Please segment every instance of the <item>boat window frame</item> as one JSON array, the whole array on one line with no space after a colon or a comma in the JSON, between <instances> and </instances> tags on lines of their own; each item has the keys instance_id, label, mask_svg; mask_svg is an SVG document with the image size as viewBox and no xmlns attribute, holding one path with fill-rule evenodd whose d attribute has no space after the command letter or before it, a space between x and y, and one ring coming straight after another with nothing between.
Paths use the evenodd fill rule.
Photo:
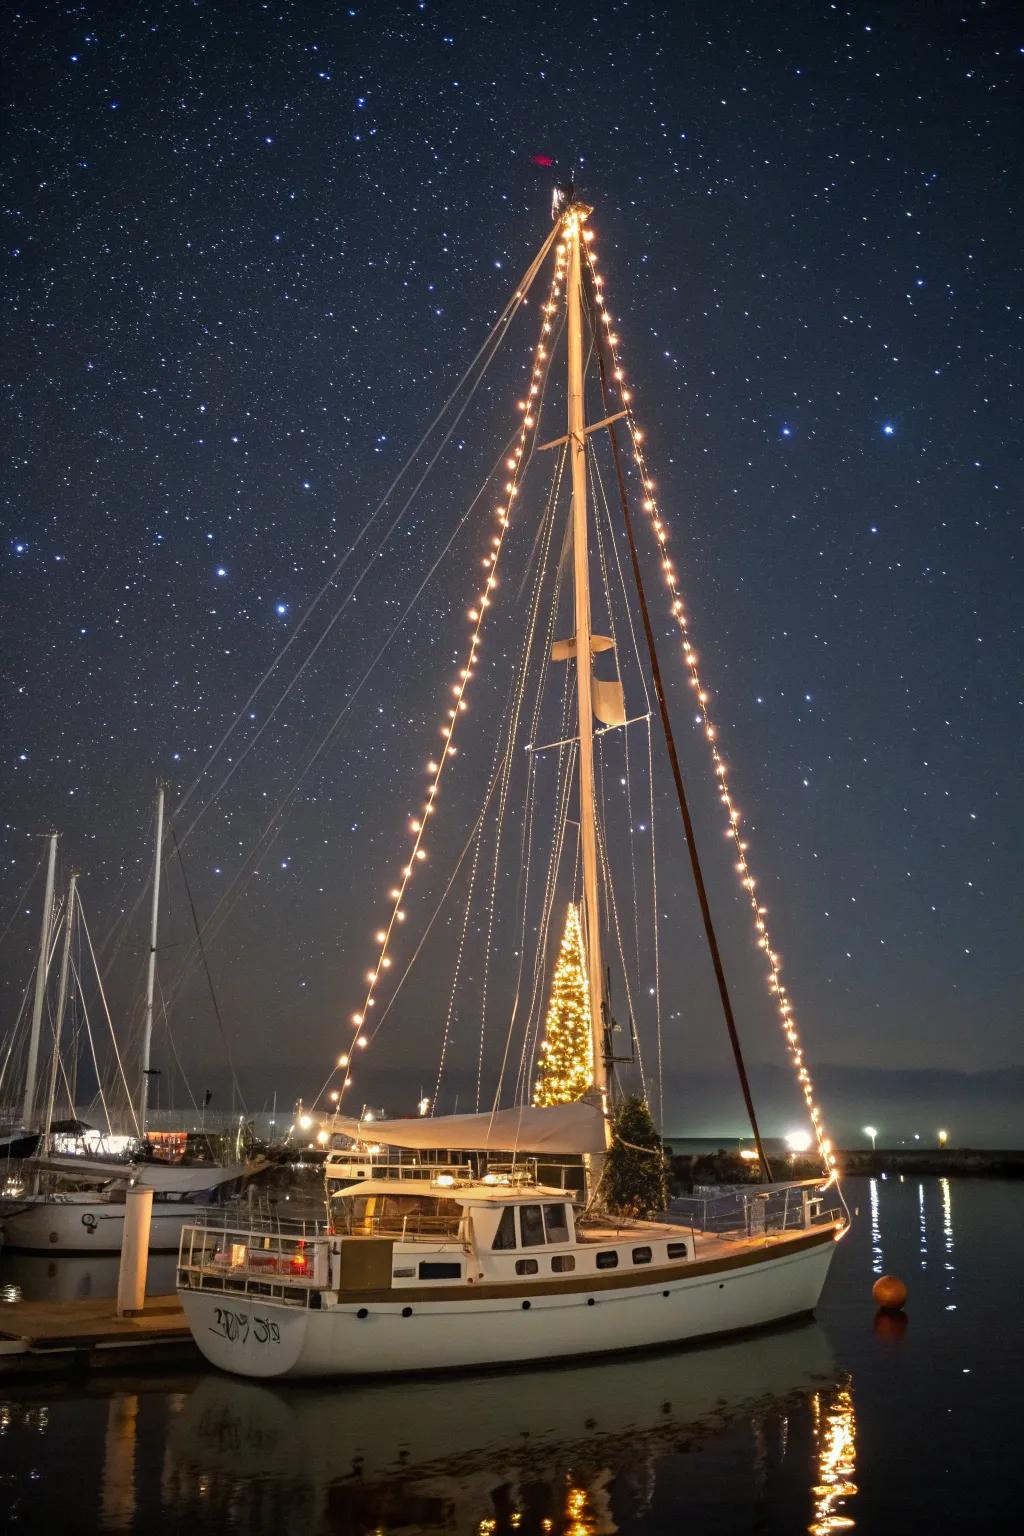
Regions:
<instances>
[{"instance_id":1,"label":"boat window frame","mask_svg":"<svg viewBox=\"0 0 1024 1536\"><path fill-rule=\"evenodd\" d=\"M633 1265L642 1265L651 1263L653 1260L653 1249L648 1245L633 1247L631 1256Z\"/></svg>"},{"instance_id":2,"label":"boat window frame","mask_svg":"<svg viewBox=\"0 0 1024 1536\"><path fill-rule=\"evenodd\" d=\"M673 1241L667 1243L667 1259L675 1261L689 1259L690 1256L688 1246L685 1241Z\"/></svg>"},{"instance_id":3,"label":"boat window frame","mask_svg":"<svg viewBox=\"0 0 1024 1536\"><path fill-rule=\"evenodd\" d=\"M511 1205L506 1205L502 1209L491 1243L491 1251L496 1252L507 1252L516 1251L519 1245L515 1212L516 1208ZM511 1241L506 1240L510 1237Z\"/></svg>"},{"instance_id":4,"label":"boat window frame","mask_svg":"<svg viewBox=\"0 0 1024 1536\"><path fill-rule=\"evenodd\" d=\"M541 1247L546 1245L545 1227L543 1214L543 1205L539 1203L527 1203L519 1206L519 1226L520 1246L524 1249L528 1247ZM531 1213L530 1220L534 1219L532 1213L536 1213L537 1226L534 1232L528 1232L525 1221L528 1212Z\"/></svg>"},{"instance_id":5,"label":"boat window frame","mask_svg":"<svg viewBox=\"0 0 1024 1536\"><path fill-rule=\"evenodd\" d=\"M515 1272L517 1276L531 1276L539 1273L539 1262L536 1258L525 1257L515 1260Z\"/></svg>"},{"instance_id":6,"label":"boat window frame","mask_svg":"<svg viewBox=\"0 0 1024 1536\"><path fill-rule=\"evenodd\" d=\"M552 1203L543 1204L543 1221L546 1243L553 1245L570 1242L570 1233L568 1211L566 1202ZM560 1212L560 1225L549 1219L549 1213Z\"/></svg>"},{"instance_id":7,"label":"boat window frame","mask_svg":"<svg viewBox=\"0 0 1024 1536\"><path fill-rule=\"evenodd\" d=\"M597 1269L602 1270L610 1270L618 1268L619 1264L619 1254L617 1250L604 1250L597 1253L595 1257L595 1264Z\"/></svg>"}]
</instances>

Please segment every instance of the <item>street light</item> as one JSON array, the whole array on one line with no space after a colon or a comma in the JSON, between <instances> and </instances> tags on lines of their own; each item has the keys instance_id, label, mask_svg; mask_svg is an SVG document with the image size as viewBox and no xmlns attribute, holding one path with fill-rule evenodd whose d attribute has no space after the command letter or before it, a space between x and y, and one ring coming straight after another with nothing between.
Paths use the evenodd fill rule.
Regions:
<instances>
[{"instance_id":1,"label":"street light","mask_svg":"<svg viewBox=\"0 0 1024 1536\"><path fill-rule=\"evenodd\" d=\"M870 1125L863 1127L863 1133L871 1139L872 1151L874 1154L876 1138L878 1133L877 1128Z\"/></svg>"},{"instance_id":2,"label":"street light","mask_svg":"<svg viewBox=\"0 0 1024 1536\"><path fill-rule=\"evenodd\" d=\"M944 1148L948 1139L948 1131L944 1129L940 1129L937 1133L938 1141L940 1148Z\"/></svg>"}]
</instances>

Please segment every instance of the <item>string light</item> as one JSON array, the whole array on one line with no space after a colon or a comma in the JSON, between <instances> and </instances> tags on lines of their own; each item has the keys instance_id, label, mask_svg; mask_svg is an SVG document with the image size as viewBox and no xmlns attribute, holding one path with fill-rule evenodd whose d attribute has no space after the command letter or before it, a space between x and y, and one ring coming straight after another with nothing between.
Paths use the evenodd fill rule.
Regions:
<instances>
[{"instance_id":1,"label":"string light","mask_svg":"<svg viewBox=\"0 0 1024 1536\"><path fill-rule=\"evenodd\" d=\"M672 560L669 555L666 526L657 504L656 485L649 472L642 445L644 435L638 427L632 403L632 392L624 387L627 376L619 350L619 336L611 331L612 318L605 308L605 297L598 291L596 301L609 332L607 338L612 350L612 374L618 385L637 467L645 494L643 507L659 547L663 576L669 593L671 610L680 632L684 662L698 707L700 722L709 747L720 800L726 814L725 835L732 839L737 855L735 867L751 908L757 944L766 958L768 973L768 988L775 1001L782 1033L809 1113L824 1166L834 1174L836 1161L806 1064L792 1005L781 979L781 957L773 947L764 918L766 910L760 902L747 854L747 844L740 831L742 819L729 787L727 768L717 744L717 732L710 713L710 693L702 682L688 618ZM583 254L596 284L596 258L591 245L585 245Z\"/></svg>"},{"instance_id":2,"label":"string light","mask_svg":"<svg viewBox=\"0 0 1024 1536\"><path fill-rule=\"evenodd\" d=\"M534 1086L533 1103L539 1107L577 1101L593 1084L593 1060L589 990L579 909L575 904L569 904L565 926L553 977L543 1039L539 1048L540 1062L538 1076Z\"/></svg>"},{"instance_id":3,"label":"string light","mask_svg":"<svg viewBox=\"0 0 1024 1536\"><path fill-rule=\"evenodd\" d=\"M495 508L497 531L491 540L492 552L484 563L488 573L474 605L468 609L470 635L465 659L449 692L454 701L438 730L443 742L442 750L426 764L428 782L422 812L409 818L408 829L414 840L397 882L390 890L391 911L387 922L374 937L378 947L376 963L366 973L366 991L362 1008L352 1015L353 1045L364 1050L369 1044L368 1037L360 1032L369 1010L376 1006L376 992L383 973L394 964L389 951L396 925L405 919L404 905L416 867L428 858L424 843L427 819L433 814L444 770L450 758L456 755L454 740L458 720L468 708L465 696L478 661L485 613L492 600L490 595L498 585L496 573L509 523L509 514L520 487L527 444L536 419L532 413L543 374L541 363L546 354L541 340L552 328L546 317L533 352L528 398L517 403L523 415L515 450L505 462L510 471L502 499ZM564 244L558 246L547 302L540 310L544 317L554 314L565 277L566 257ZM349 1054L339 1057L339 1071L349 1066ZM345 1075L341 1093L352 1084L351 1075Z\"/></svg>"}]
</instances>

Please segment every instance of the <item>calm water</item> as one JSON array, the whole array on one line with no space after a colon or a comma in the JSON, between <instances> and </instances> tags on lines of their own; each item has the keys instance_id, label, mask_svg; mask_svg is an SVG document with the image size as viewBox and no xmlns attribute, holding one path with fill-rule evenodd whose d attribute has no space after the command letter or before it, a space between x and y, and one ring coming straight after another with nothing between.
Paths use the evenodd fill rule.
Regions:
<instances>
[{"instance_id":1,"label":"calm water","mask_svg":"<svg viewBox=\"0 0 1024 1536\"><path fill-rule=\"evenodd\" d=\"M410 1536L414 1533L642 1533L647 1536L689 1533L959 1532L1019 1530L1017 1477L1024 1258L1024 1185L935 1179L924 1181L849 1181L846 1192L860 1216L838 1249L817 1322L730 1345L563 1369L384 1385L270 1389L210 1373L0 1388L0 1515L9 1530L143 1531L234 1532ZM902 1275L911 1291L905 1320L876 1321L869 1286L882 1270ZM0 1278L40 1290L57 1278L14 1261L0 1263ZM67 1283L73 1295L103 1280L81 1271Z\"/></svg>"}]
</instances>

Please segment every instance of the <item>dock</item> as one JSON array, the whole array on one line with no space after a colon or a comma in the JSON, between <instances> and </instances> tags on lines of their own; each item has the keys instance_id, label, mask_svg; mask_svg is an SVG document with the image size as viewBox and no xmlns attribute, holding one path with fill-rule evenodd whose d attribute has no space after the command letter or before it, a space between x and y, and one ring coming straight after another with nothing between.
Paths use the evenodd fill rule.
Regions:
<instances>
[{"instance_id":1,"label":"dock","mask_svg":"<svg viewBox=\"0 0 1024 1536\"><path fill-rule=\"evenodd\" d=\"M0 1378L41 1374L72 1374L107 1370L175 1366L197 1362L201 1359L176 1295L147 1297L143 1312L131 1317L117 1317L114 1298L54 1301L22 1300L0 1307Z\"/></svg>"}]
</instances>

